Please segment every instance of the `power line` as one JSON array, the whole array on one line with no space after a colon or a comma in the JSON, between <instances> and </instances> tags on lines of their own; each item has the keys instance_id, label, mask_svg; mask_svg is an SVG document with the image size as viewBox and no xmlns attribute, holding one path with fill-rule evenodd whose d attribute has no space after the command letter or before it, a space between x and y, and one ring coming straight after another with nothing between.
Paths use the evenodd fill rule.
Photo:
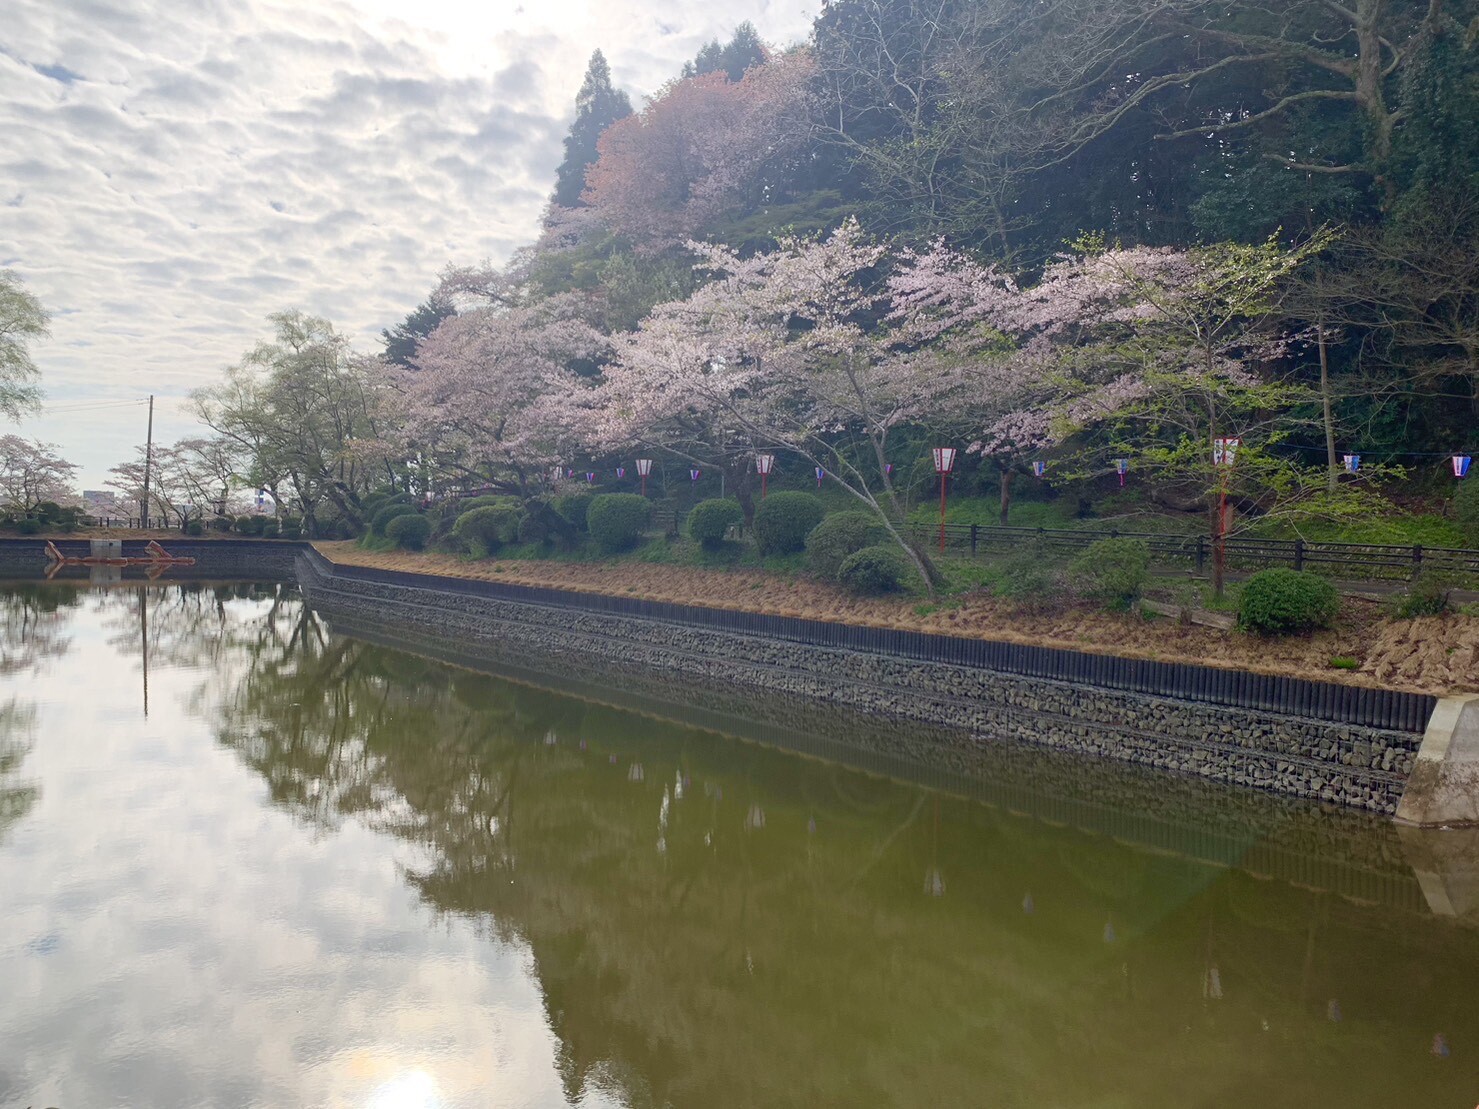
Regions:
<instances>
[{"instance_id":1,"label":"power line","mask_svg":"<svg viewBox=\"0 0 1479 1109\"><path fill-rule=\"evenodd\" d=\"M53 405L43 406L43 412L50 413L86 411L141 406L148 403L147 398L129 401L110 401L86 402L64 405Z\"/></svg>"}]
</instances>

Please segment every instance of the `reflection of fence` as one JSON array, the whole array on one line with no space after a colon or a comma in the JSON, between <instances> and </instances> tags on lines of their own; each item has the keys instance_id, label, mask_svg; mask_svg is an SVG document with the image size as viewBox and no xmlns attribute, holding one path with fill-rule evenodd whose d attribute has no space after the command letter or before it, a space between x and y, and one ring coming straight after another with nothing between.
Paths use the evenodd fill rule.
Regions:
<instances>
[{"instance_id":1,"label":"reflection of fence","mask_svg":"<svg viewBox=\"0 0 1479 1109\"><path fill-rule=\"evenodd\" d=\"M1317 571L1330 576L1378 580L1406 580L1425 568L1479 579L1479 550L1373 544L1355 544L1231 537L1226 540L1227 565L1230 570L1255 570L1278 567ZM1162 565L1193 567L1199 574L1210 564L1213 548L1211 537L1149 533L945 524L946 548L988 557L1036 543L1050 553L1072 554L1103 538L1118 537L1141 539L1148 545L1153 562ZM913 534L922 542L934 542L940 533L938 524L913 525Z\"/></svg>"}]
</instances>

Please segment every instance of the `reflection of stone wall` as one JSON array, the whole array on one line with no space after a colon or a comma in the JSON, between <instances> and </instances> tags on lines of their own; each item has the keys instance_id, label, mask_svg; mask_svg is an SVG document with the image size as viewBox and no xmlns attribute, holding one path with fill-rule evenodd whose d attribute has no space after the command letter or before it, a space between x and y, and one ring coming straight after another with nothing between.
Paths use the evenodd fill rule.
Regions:
<instances>
[{"instance_id":1,"label":"reflection of stone wall","mask_svg":"<svg viewBox=\"0 0 1479 1109\"><path fill-rule=\"evenodd\" d=\"M389 628L423 632L468 643L497 643L517 657L542 656L607 664L615 659L637 672L677 673L694 678L707 688L762 689L853 708L864 713L961 729L974 746L1005 739L1191 774L1218 781L1393 814L1421 738L1416 735L1146 695L880 655L817 647L672 623L515 602L323 573L317 560L303 558L298 574L311 603L330 614L361 618ZM915 743L939 744L938 737L901 733L899 753L908 757Z\"/></svg>"}]
</instances>

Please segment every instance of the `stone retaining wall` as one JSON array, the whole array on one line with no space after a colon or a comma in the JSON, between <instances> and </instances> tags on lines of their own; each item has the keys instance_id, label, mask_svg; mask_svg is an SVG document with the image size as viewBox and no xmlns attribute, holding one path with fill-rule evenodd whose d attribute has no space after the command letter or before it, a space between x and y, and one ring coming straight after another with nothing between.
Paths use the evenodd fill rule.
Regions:
<instances>
[{"instance_id":1,"label":"stone retaining wall","mask_svg":"<svg viewBox=\"0 0 1479 1109\"><path fill-rule=\"evenodd\" d=\"M418 631L450 640L494 644L513 656L615 662L640 673L682 674L707 687L774 691L892 718L945 726L971 745L1008 740L1200 776L1206 779L1394 814L1422 738L1418 734L1327 722L1284 714L1194 703L1175 699L857 651L832 649L738 633L556 606L503 600L335 574L321 558L304 554L298 559L297 576L311 604L329 613L393 630Z\"/></svg>"}]
</instances>

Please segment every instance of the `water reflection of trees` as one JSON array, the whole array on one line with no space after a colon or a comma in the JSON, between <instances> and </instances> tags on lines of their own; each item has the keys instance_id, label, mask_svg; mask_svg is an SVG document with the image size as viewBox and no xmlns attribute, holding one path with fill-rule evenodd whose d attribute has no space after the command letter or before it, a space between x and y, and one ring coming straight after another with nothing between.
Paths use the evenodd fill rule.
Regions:
<instances>
[{"instance_id":1,"label":"water reflection of trees","mask_svg":"<svg viewBox=\"0 0 1479 1109\"><path fill-rule=\"evenodd\" d=\"M83 592L76 587L57 584L10 585L0 596L0 677L36 672L45 662L63 656L71 643L65 634L70 618L69 610L81 603Z\"/></svg>"},{"instance_id":2,"label":"water reflection of trees","mask_svg":"<svg viewBox=\"0 0 1479 1109\"><path fill-rule=\"evenodd\" d=\"M4 843L11 828L28 814L40 796L40 789L36 782L21 778L22 764L34 744L35 708L12 698L0 706L0 844Z\"/></svg>"},{"instance_id":3,"label":"water reflection of trees","mask_svg":"<svg viewBox=\"0 0 1479 1109\"><path fill-rule=\"evenodd\" d=\"M267 781L272 799L318 829L357 819L425 850L405 876L428 904L530 945L571 1101L592 1085L614 1088L632 1104L1092 1104L1111 1086L1136 1104L1179 1104L1194 1087L1218 1103L1215 1081L1279 1074L1278 1104L1367 1103L1384 1089L1396 1105L1419 1091L1434 1104L1459 1092L1462 1079L1434 1072L1426 1052L1392 1053L1393 1030L1441 1026L1450 1042L1475 1042L1479 1026L1457 984L1479 968L1469 937L1447 926L1161 855L881 780L333 636L293 601L282 601L275 634L244 640L238 670L210 704L221 738Z\"/></svg>"}]
</instances>

